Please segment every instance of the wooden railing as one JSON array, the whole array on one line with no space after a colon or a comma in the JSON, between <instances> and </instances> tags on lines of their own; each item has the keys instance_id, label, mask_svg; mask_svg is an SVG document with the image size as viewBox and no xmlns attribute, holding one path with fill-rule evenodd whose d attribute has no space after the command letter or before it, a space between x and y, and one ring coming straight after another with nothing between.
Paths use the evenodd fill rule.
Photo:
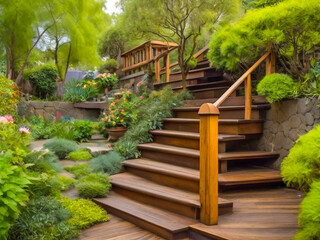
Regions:
<instances>
[{"instance_id":1,"label":"wooden railing","mask_svg":"<svg viewBox=\"0 0 320 240\"><path fill-rule=\"evenodd\" d=\"M251 120L251 105L252 101L251 90L251 73L266 59L266 75L270 74L275 72L275 55L269 47L269 50L246 72L214 103L207 103L202 105L199 111L200 119L200 190L199 188L201 206L200 221L205 224L209 225L218 224L218 172L219 167L218 152L218 126L219 110L218 108L244 81L245 85L245 114L244 118L247 120Z\"/></svg>"}]
</instances>

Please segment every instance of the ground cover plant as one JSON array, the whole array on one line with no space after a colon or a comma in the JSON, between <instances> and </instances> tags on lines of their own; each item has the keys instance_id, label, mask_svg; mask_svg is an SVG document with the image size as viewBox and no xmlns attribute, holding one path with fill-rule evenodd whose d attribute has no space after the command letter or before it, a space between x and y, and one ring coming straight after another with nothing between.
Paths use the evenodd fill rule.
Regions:
<instances>
[{"instance_id":1,"label":"ground cover plant","mask_svg":"<svg viewBox=\"0 0 320 240\"><path fill-rule=\"evenodd\" d=\"M77 143L73 141L68 140L64 139L54 138L44 144L44 147L48 149L57 155L59 159L65 159L68 154L72 152L74 152L79 149L79 147Z\"/></svg>"},{"instance_id":2,"label":"ground cover plant","mask_svg":"<svg viewBox=\"0 0 320 240\"><path fill-rule=\"evenodd\" d=\"M85 198L91 199L97 197L105 197L109 191L111 187L110 181L108 176L106 174L100 173L91 173L91 174L84 176L80 179L76 185L77 192L80 197Z\"/></svg>"},{"instance_id":3,"label":"ground cover plant","mask_svg":"<svg viewBox=\"0 0 320 240\"><path fill-rule=\"evenodd\" d=\"M76 179L78 179L89 174L92 171L88 164L84 163L82 164L77 164L73 166L66 166L64 169L69 172L73 174Z\"/></svg>"},{"instance_id":4,"label":"ground cover plant","mask_svg":"<svg viewBox=\"0 0 320 240\"><path fill-rule=\"evenodd\" d=\"M92 156L87 149L83 148L80 149L74 152L69 153L66 157L66 159L67 159L75 161L81 161L88 160L92 159Z\"/></svg>"},{"instance_id":5,"label":"ground cover plant","mask_svg":"<svg viewBox=\"0 0 320 240\"><path fill-rule=\"evenodd\" d=\"M121 155L114 151L110 151L108 154L102 155L99 156L90 160L90 166L93 172L102 172L110 175L118 173L122 168L122 166L124 159Z\"/></svg>"}]
</instances>

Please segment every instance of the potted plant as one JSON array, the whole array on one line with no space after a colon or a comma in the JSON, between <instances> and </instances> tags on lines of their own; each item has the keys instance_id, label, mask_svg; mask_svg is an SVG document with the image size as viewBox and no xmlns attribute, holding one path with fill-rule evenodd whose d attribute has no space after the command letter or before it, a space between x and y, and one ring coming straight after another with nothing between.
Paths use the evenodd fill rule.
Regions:
<instances>
[{"instance_id":1,"label":"potted plant","mask_svg":"<svg viewBox=\"0 0 320 240\"><path fill-rule=\"evenodd\" d=\"M111 90L117 87L118 85L118 77L115 75L117 74L103 73L105 74L100 74L93 80L95 81L100 92L103 93L103 92L106 93Z\"/></svg>"},{"instance_id":2,"label":"potted plant","mask_svg":"<svg viewBox=\"0 0 320 240\"><path fill-rule=\"evenodd\" d=\"M128 91L126 92L122 92L122 98L117 98L112 101L109 106L102 115L101 120L103 125L109 136L108 141L114 142L124 135L127 130L129 124L135 121L137 117L134 109L135 101L138 97L136 95Z\"/></svg>"},{"instance_id":3,"label":"potted plant","mask_svg":"<svg viewBox=\"0 0 320 240\"><path fill-rule=\"evenodd\" d=\"M106 60L105 64L103 64L99 71L102 72L104 72L115 73L116 71L119 67L119 63L114 59L110 59Z\"/></svg>"}]
</instances>

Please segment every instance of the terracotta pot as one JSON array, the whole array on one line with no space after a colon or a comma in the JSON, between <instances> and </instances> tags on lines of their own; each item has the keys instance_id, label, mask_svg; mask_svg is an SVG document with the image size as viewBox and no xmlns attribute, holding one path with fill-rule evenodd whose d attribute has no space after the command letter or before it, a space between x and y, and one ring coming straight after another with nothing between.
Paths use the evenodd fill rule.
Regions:
<instances>
[{"instance_id":1,"label":"terracotta pot","mask_svg":"<svg viewBox=\"0 0 320 240\"><path fill-rule=\"evenodd\" d=\"M107 129L109 136L109 137L108 141L112 142L116 142L118 139L124 135L128 128L126 127L115 127Z\"/></svg>"}]
</instances>

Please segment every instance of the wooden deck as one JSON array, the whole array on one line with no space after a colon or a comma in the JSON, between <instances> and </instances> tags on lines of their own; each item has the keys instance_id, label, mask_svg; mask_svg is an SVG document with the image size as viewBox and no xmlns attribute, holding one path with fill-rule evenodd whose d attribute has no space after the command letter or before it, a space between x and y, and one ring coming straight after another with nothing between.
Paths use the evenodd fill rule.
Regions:
<instances>
[{"instance_id":1,"label":"wooden deck","mask_svg":"<svg viewBox=\"0 0 320 240\"><path fill-rule=\"evenodd\" d=\"M90 228L83 231L79 239L82 240L107 240L105 239L112 240L162 240L163 238L157 236L151 233L140 228L133 224L115 216L111 214L108 214L111 219L107 222L96 225Z\"/></svg>"},{"instance_id":2,"label":"wooden deck","mask_svg":"<svg viewBox=\"0 0 320 240\"><path fill-rule=\"evenodd\" d=\"M209 239L230 240L287 240L292 239L299 227L297 218L299 211L299 205L304 196L303 193L292 189L284 188L279 188L277 189L270 189L248 190L227 192L219 194L220 197L233 201L233 212L219 216L219 223L215 226L207 226L200 223L190 226L190 229L195 232L210 237ZM190 238L194 239L198 238Z\"/></svg>"}]
</instances>

